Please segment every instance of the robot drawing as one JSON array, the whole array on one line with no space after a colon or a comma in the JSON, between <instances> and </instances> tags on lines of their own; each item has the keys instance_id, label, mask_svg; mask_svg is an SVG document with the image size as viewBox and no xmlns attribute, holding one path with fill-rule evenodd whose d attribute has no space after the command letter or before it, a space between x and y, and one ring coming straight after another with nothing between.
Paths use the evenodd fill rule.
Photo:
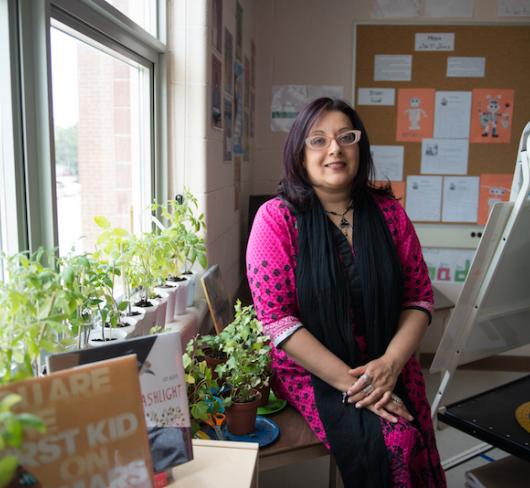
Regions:
<instances>
[{"instance_id":1,"label":"robot drawing","mask_svg":"<svg viewBox=\"0 0 530 488\"><path fill-rule=\"evenodd\" d=\"M500 100L502 95L492 96L488 95L487 98L488 102L485 110L483 110L479 104L479 118L482 129L482 137L488 137L490 134L493 139L499 137L497 130L498 119L501 119L501 123L502 127L507 128L509 125L509 104L506 104L505 111L501 114Z\"/></svg>"},{"instance_id":2,"label":"robot drawing","mask_svg":"<svg viewBox=\"0 0 530 488\"><path fill-rule=\"evenodd\" d=\"M409 126L408 128L411 130L420 130L420 122L422 117L427 117L427 112L420 107L421 103L420 99L416 97L412 97L409 102L410 107L404 111L408 114Z\"/></svg>"}]
</instances>

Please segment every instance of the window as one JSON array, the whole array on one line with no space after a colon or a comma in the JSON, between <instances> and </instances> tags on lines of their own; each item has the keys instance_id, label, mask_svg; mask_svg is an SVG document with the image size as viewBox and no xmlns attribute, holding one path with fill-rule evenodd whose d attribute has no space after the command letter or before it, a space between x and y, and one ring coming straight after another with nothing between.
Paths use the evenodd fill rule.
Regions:
<instances>
[{"instance_id":1,"label":"window","mask_svg":"<svg viewBox=\"0 0 530 488\"><path fill-rule=\"evenodd\" d=\"M151 162L151 125L149 116L150 98L150 69L111 50L57 22L53 22L51 29L51 43L56 190L59 249L62 256L73 249L77 252L92 251L99 231L92 218L97 215L105 215L114 226L140 231L140 216L151 200L150 166Z\"/></svg>"},{"instance_id":2,"label":"window","mask_svg":"<svg viewBox=\"0 0 530 488\"><path fill-rule=\"evenodd\" d=\"M19 248L34 251L41 246L48 248L58 247L61 254L92 251L99 230L93 220L96 215L105 215L114 225L137 231L147 230L150 224L149 205L153 198L165 201L167 190L165 151L165 45L154 36L156 26L164 25L165 0L42 0L35 2L0 0L10 25L16 26L7 42L8 49L1 49L0 58L14 55L17 64L8 73L14 81L12 93L6 97L18 109L11 111L14 115L21 113L20 120L12 120L15 144L7 168L16 174L15 207L24 220ZM10 209L0 207L3 239L5 227L4 214L11 215ZM0 69L0 88L7 77ZM11 240L11 227L7 226L7 236Z\"/></svg>"},{"instance_id":3,"label":"window","mask_svg":"<svg viewBox=\"0 0 530 488\"><path fill-rule=\"evenodd\" d=\"M157 0L106 0L107 2L148 32L154 37L158 37L157 21L158 15Z\"/></svg>"}]
</instances>

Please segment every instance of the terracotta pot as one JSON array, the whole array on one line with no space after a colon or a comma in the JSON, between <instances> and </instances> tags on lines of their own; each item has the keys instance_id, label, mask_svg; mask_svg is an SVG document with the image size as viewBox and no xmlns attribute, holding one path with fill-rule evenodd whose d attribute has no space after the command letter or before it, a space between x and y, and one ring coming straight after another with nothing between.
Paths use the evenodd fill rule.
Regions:
<instances>
[{"instance_id":1,"label":"terracotta pot","mask_svg":"<svg viewBox=\"0 0 530 488\"><path fill-rule=\"evenodd\" d=\"M259 391L261 395L261 399L258 407L262 407L267 405L269 401L270 389L270 385L269 385L261 387L258 391Z\"/></svg>"},{"instance_id":2,"label":"terracotta pot","mask_svg":"<svg viewBox=\"0 0 530 488\"><path fill-rule=\"evenodd\" d=\"M242 403L234 402L231 406L226 409L226 421L229 432L235 435L245 435L255 431L256 421L257 409L261 400L261 394L256 391L256 398L254 401Z\"/></svg>"},{"instance_id":3,"label":"terracotta pot","mask_svg":"<svg viewBox=\"0 0 530 488\"><path fill-rule=\"evenodd\" d=\"M226 362L227 358L226 357L220 358L215 357L211 356L208 355L208 351L205 351L205 360L208 366L212 371L212 377L215 379L219 377L215 371L216 366L225 362Z\"/></svg>"}]
</instances>

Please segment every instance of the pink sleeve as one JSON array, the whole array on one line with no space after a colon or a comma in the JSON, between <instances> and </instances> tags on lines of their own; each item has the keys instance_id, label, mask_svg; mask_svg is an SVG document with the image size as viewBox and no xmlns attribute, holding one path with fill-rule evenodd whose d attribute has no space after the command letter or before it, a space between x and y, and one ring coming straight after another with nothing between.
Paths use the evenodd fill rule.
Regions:
<instances>
[{"instance_id":1,"label":"pink sleeve","mask_svg":"<svg viewBox=\"0 0 530 488\"><path fill-rule=\"evenodd\" d=\"M247 247L246 259L247 267L247 276L254 304L258 318L262 323L265 333L270 336L274 345L278 346L295 331L302 326L298 315L298 311L295 282L295 274L296 234L294 217L286 206L280 199L276 198L267 202L260 207L254 220Z\"/></svg>"},{"instance_id":2,"label":"pink sleeve","mask_svg":"<svg viewBox=\"0 0 530 488\"><path fill-rule=\"evenodd\" d=\"M404 297L402 309L415 308L425 310L431 318L433 308L433 292L427 267L424 261L420 243L412 223L403 208L397 200L385 199L380 202L381 209L386 220L395 243L402 264L404 277Z\"/></svg>"}]
</instances>

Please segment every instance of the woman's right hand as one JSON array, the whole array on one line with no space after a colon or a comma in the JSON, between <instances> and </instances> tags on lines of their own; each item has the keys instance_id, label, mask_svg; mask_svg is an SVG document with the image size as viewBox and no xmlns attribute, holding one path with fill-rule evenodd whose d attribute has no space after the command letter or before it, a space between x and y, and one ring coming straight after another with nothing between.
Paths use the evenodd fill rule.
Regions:
<instances>
[{"instance_id":1,"label":"woman's right hand","mask_svg":"<svg viewBox=\"0 0 530 488\"><path fill-rule=\"evenodd\" d=\"M387 402L381 402L364 407L371 411L382 418L392 423L398 423L398 416L410 421L414 420L412 416L408 411L403 402L394 394L392 394Z\"/></svg>"}]
</instances>

